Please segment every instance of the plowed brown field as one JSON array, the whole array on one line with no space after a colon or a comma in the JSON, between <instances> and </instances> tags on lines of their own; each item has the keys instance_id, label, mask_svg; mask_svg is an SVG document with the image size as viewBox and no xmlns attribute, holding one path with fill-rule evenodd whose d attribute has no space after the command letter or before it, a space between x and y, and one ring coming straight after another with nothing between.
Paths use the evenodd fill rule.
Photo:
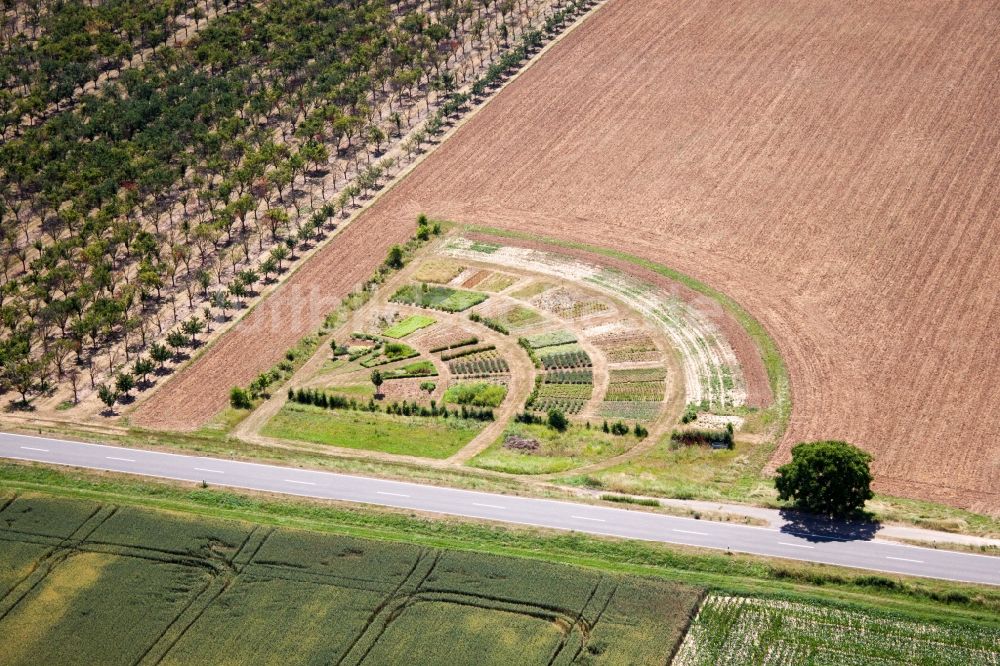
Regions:
<instances>
[{"instance_id":1,"label":"plowed brown field","mask_svg":"<svg viewBox=\"0 0 1000 666\"><path fill-rule=\"evenodd\" d=\"M731 295L763 322L778 342L790 367L795 406L779 460L798 439L821 437L847 438L874 452L880 490L1000 512L1000 121L1000 5L993 2L897 2L612 0L508 88L250 317L260 321L283 308L282 295L309 286L331 299L370 273L388 245L409 233L418 210L462 222L537 231L627 250L682 270ZM225 404L227 389L271 364L290 343L319 323L319 314L273 330L269 327L230 335L138 412L137 422L189 426Z\"/></svg>"}]
</instances>

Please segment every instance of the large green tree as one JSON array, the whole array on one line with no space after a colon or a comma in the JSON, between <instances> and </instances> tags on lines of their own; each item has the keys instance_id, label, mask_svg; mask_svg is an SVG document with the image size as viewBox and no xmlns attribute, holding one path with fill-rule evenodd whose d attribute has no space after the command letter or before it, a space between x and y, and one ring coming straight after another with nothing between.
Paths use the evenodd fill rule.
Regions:
<instances>
[{"instance_id":1,"label":"large green tree","mask_svg":"<svg viewBox=\"0 0 1000 666\"><path fill-rule=\"evenodd\" d=\"M870 486L872 477L869 465L872 459L870 455L854 446L842 441L818 441L799 444L792 448L792 461L778 468L775 483L780 499L793 501L797 507L809 512L831 516L847 516L859 512L873 495Z\"/></svg>"}]
</instances>

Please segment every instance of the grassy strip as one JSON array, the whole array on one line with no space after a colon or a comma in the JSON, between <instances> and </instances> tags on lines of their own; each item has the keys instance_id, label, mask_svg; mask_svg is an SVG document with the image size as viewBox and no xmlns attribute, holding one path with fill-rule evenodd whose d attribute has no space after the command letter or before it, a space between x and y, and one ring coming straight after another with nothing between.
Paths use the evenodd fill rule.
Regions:
<instances>
[{"instance_id":1,"label":"grassy strip","mask_svg":"<svg viewBox=\"0 0 1000 666\"><path fill-rule=\"evenodd\" d=\"M623 573L652 575L731 594L761 594L798 601L885 609L925 621L962 620L993 627L1000 626L1000 590L991 587L863 573L824 565L779 561L733 554L707 554L703 551L642 542L598 538L582 534L522 528L510 528L455 519L427 518L412 512L338 506L330 503L229 491L83 471L55 470L36 465L0 463L0 488L8 493L29 491L185 512L209 516L458 550L493 553L570 564Z\"/></svg>"},{"instance_id":2,"label":"grassy strip","mask_svg":"<svg viewBox=\"0 0 1000 666\"><path fill-rule=\"evenodd\" d=\"M472 439L481 428L481 424L463 419L411 416L398 416L386 413L336 409L330 410L310 405L286 403L261 431L263 435L285 440L297 440L338 447L371 450L394 454L443 459L453 454Z\"/></svg>"}]
</instances>

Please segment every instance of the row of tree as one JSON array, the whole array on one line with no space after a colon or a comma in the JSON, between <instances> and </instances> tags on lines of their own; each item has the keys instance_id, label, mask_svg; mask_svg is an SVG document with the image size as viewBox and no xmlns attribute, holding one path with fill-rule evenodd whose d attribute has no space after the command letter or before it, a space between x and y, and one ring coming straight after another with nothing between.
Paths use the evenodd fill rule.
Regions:
<instances>
[{"instance_id":1,"label":"row of tree","mask_svg":"<svg viewBox=\"0 0 1000 666\"><path fill-rule=\"evenodd\" d=\"M35 374L34 390L46 390L52 370L61 380L67 356L90 370L92 388L98 352L106 352L109 373L121 362L130 363L130 348L143 349L178 321L176 292L181 292L182 309L211 321L219 309L223 318L246 297L254 294L254 285L275 275L300 247L320 239L336 214L379 186L380 181L396 164L392 158L370 159L390 137L371 132L375 147L350 135L333 135L333 151L329 150L331 135L302 137L303 131L293 130L286 146L245 105L226 101L231 79L220 73L221 82L203 99L209 110L200 107L185 117L217 115L248 122L234 162L203 181L195 202L210 213L207 222L198 222L190 197L156 203L157 197L132 183L115 189L115 179L107 181L110 192L78 186L80 198L46 206L45 184L38 182L28 206L14 194L30 193L30 161L22 161L21 181L16 168L3 174L8 188L1 207L0 238L4 245L0 299L4 337L4 377L13 388L15 376ZM92 125L102 104L119 104L107 99L68 114L86 118L86 145L106 140L109 154L137 143L170 162L204 149L199 168L211 169L209 145L219 129L192 130L193 145L158 147L156 136L146 136L150 124L122 132L120 142L110 129L95 133ZM310 215L300 215L297 207L282 207L291 185L334 160L337 154L353 154L359 173L355 180L337 189L338 196ZM422 142L439 130L467 98L450 94L445 111L431 115L422 131L412 132L406 151L408 157L419 150ZM123 76L131 100L171 98L156 84ZM384 49L375 56L390 55L406 40L379 40L368 34L367 41L350 42L373 52L373 41ZM176 83L198 73L190 65L160 74ZM337 5L347 29L366 18ZM40 136L62 137L60 125L46 123L39 128ZM167 111L147 106L154 122L174 122ZM41 217L41 236L30 238L31 220ZM297 123L284 123L299 128L310 116L303 105ZM411 21L413 30L427 30L436 23ZM209 39L216 32L214 22L198 36ZM408 13L390 17L394 25L407 22ZM225 154L231 144L215 142ZM197 169L188 164L180 170L186 174ZM213 121L216 128L224 126L224 119ZM207 85L213 77L196 79ZM80 154L66 149L74 159Z\"/></svg>"}]
</instances>

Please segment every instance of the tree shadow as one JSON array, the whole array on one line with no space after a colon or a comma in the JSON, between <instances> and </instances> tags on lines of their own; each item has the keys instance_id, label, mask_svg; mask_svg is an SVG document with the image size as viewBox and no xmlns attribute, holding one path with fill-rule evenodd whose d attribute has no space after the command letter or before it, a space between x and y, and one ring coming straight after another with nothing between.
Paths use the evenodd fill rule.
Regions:
<instances>
[{"instance_id":1,"label":"tree shadow","mask_svg":"<svg viewBox=\"0 0 1000 666\"><path fill-rule=\"evenodd\" d=\"M834 540L847 541L869 540L873 539L881 525L876 521L864 514L849 518L833 518L807 513L793 509L782 509L779 514L787 522L780 528L780 532L817 542Z\"/></svg>"}]
</instances>

